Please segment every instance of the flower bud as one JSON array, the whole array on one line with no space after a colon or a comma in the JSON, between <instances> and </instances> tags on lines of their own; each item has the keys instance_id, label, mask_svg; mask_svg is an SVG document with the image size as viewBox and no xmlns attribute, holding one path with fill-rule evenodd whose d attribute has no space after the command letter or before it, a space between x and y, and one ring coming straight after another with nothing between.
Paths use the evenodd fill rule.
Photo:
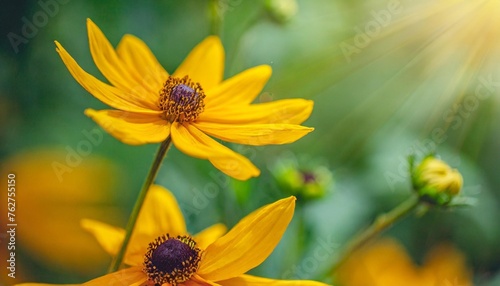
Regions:
<instances>
[{"instance_id":1,"label":"flower bud","mask_svg":"<svg viewBox=\"0 0 500 286\"><path fill-rule=\"evenodd\" d=\"M298 197L300 202L301 199L306 200L318 199L324 197L333 181L332 174L329 169L323 166L319 165L311 167L299 167L297 161L286 160L281 162L272 169L273 173L281 189L288 194Z\"/></svg>"},{"instance_id":2,"label":"flower bud","mask_svg":"<svg viewBox=\"0 0 500 286\"><path fill-rule=\"evenodd\" d=\"M266 7L268 11L272 18L278 22L283 24L287 22L293 18L296 14L298 10L298 6L296 0L268 0L264 3L266 3Z\"/></svg>"},{"instance_id":3,"label":"flower bud","mask_svg":"<svg viewBox=\"0 0 500 286\"><path fill-rule=\"evenodd\" d=\"M420 196L440 205L447 205L460 191L463 183L463 179L460 173L455 169L453 169L443 161L430 156L424 159L412 172L412 179L414 188Z\"/></svg>"}]
</instances>

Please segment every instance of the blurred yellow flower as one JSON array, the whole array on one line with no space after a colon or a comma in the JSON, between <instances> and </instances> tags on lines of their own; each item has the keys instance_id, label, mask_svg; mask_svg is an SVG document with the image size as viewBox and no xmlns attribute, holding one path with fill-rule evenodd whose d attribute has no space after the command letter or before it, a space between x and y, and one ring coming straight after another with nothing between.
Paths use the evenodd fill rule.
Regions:
<instances>
[{"instance_id":1,"label":"blurred yellow flower","mask_svg":"<svg viewBox=\"0 0 500 286\"><path fill-rule=\"evenodd\" d=\"M188 235L183 217L173 195L160 186L153 185L146 198L145 204L141 212L124 260L131 267L91 280L83 285L142 285L146 283L158 285L222 285L226 286L239 285L326 285L315 281L290 281L269 279L243 274L260 264L269 256L281 238L293 216L295 204L295 197L286 198L256 210L244 218L225 235L220 237L226 230L223 225L217 224L192 237ZM124 236L124 230L92 220L83 220L83 227L92 232L103 247L111 254L115 254L120 246ZM24 286L41 284L23 284Z\"/></svg>"},{"instance_id":2,"label":"blurred yellow flower","mask_svg":"<svg viewBox=\"0 0 500 286\"><path fill-rule=\"evenodd\" d=\"M424 196L441 205L448 204L454 196L458 195L462 187L463 179L460 173L455 169L453 169L443 161L430 156L424 159L414 170L412 175L414 188L422 196Z\"/></svg>"},{"instance_id":3,"label":"blurred yellow flower","mask_svg":"<svg viewBox=\"0 0 500 286\"><path fill-rule=\"evenodd\" d=\"M336 278L339 286L444 286L469 286L473 285L471 275L465 264L465 257L460 252L449 245L440 245L433 249L427 256L422 267L414 264L401 245L394 240L386 238L359 250L352 255L338 270Z\"/></svg>"},{"instance_id":4,"label":"blurred yellow flower","mask_svg":"<svg viewBox=\"0 0 500 286\"><path fill-rule=\"evenodd\" d=\"M223 81L224 59L224 51L220 40L213 36L207 38L194 48L177 70L171 75L162 67L146 44L132 35L125 35L115 50L101 31L89 18L87 24L90 48L95 64L111 84L104 83L84 71L56 40L57 51L74 78L91 94L114 109L97 111L89 108L84 112L117 139L127 144L135 145L161 142L170 136L175 146L183 152L191 156L208 160L217 168L228 175L241 180L260 175L260 171L245 157L238 154L214 140L210 136L229 142L258 146L272 144L282 144L294 142L314 129L299 125L306 120L312 111L313 101L301 99L290 99L258 104L251 104L261 91L271 75L271 68L266 65L254 67Z\"/></svg>"},{"instance_id":5,"label":"blurred yellow flower","mask_svg":"<svg viewBox=\"0 0 500 286\"><path fill-rule=\"evenodd\" d=\"M85 158L78 166L74 166L61 177L53 168L54 162L65 162L68 153L63 149L52 148L50 149L36 149L20 153L6 159L2 164L0 182L7 187L7 174L15 174L16 193L14 197L16 201L15 216L17 224L16 231L16 254L29 253L30 260L18 257L16 261L17 266L16 281L21 282L34 274L30 269L22 268L31 262L53 270L73 274L74 276L93 277L109 264L107 254L95 245L93 237L80 228L80 220L86 217L94 217L100 219L108 218L112 221L117 221L120 214L112 204L116 199L118 186L117 181L112 179L117 177L116 167L106 160L93 155ZM1 233L5 233L3 227L2 223ZM5 285L10 285L11 281Z\"/></svg>"}]
</instances>

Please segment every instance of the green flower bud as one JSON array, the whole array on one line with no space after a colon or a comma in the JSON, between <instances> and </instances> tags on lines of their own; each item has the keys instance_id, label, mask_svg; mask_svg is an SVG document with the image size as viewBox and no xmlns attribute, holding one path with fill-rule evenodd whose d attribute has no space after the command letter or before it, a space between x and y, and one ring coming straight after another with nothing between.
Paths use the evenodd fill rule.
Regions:
<instances>
[{"instance_id":1,"label":"green flower bud","mask_svg":"<svg viewBox=\"0 0 500 286\"><path fill-rule=\"evenodd\" d=\"M298 10L298 6L296 0L266 0L265 4L266 8L270 14L273 19L280 23L285 23L289 21L294 16L295 16Z\"/></svg>"},{"instance_id":2,"label":"green flower bud","mask_svg":"<svg viewBox=\"0 0 500 286\"><path fill-rule=\"evenodd\" d=\"M413 169L412 180L414 188L422 198L428 199L432 202L441 205L446 205L451 202L452 199L459 194L463 184L463 179L458 170L452 168L444 162L431 156L424 159L417 167Z\"/></svg>"},{"instance_id":3,"label":"green flower bud","mask_svg":"<svg viewBox=\"0 0 500 286\"><path fill-rule=\"evenodd\" d=\"M309 200L318 199L324 197L332 183L332 173L325 166L316 166L307 168L303 167L299 167L296 161L288 160L281 162L273 168L272 172L282 190L288 194L296 196L299 200Z\"/></svg>"}]
</instances>

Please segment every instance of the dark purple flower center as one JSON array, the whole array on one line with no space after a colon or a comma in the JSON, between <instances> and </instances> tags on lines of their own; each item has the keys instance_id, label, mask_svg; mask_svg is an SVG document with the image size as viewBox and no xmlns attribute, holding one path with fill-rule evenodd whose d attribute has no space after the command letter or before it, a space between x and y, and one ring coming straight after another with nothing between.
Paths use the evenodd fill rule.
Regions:
<instances>
[{"instance_id":1,"label":"dark purple flower center","mask_svg":"<svg viewBox=\"0 0 500 286\"><path fill-rule=\"evenodd\" d=\"M174 271L176 269L180 269L184 268L183 262L188 261L193 257L196 257L197 252L184 243L179 240L175 239L168 239L156 248L153 252L151 262L158 270L169 273Z\"/></svg>"},{"instance_id":2,"label":"dark purple flower center","mask_svg":"<svg viewBox=\"0 0 500 286\"><path fill-rule=\"evenodd\" d=\"M175 286L186 281L197 271L201 256L201 250L196 247L196 243L190 236L183 236L171 237L167 234L158 238L149 245L148 251L145 256L144 269L149 279L157 285L168 283Z\"/></svg>"},{"instance_id":3,"label":"dark purple flower center","mask_svg":"<svg viewBox=\"0 0 500 286\"><path fill-rule=\"evenodd\" d=\"M192 82L188 76L182 78L178 78L170 76L165 83L160 93L160 97L158 105L159 108L164 111L163 118L171 122L192 122L204 111L204 101L205 95L199 83Z\"/></svg>"},{"instance_id":4,"label":"dark purple flower center","mask_svg":"<svg viewBox=\"0 0 500 286\"><path fill-rule=\"evenodd\" d=\"M189 86L188 86L184 84L179 84L173 88L172 92L170 96L171 100L172 100L179 104L185 105L191 103L195 103L199 97L199 94L195 92L195 90Z\"/></svg>"}]
</instances>

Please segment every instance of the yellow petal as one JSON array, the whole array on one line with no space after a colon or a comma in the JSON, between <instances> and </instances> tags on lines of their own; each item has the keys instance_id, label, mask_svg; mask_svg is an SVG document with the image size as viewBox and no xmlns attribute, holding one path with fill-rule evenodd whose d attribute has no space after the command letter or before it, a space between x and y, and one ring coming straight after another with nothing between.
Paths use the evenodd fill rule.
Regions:
<instances>
[{"instance_id":1,"label":"yellow petal","mask_svg":"<svg viewBox=\"0 0 500 286\"><path fill-rule=\"evenodd\" d=\"M234 178L241 180L246 180L252 177L258 176L260 172L247 158L233 151L222 145L191 125L182 125L178 123L174 123L172 126L172 141L179 150L191 156L203 159L207 159L217 168L224 173Z\"/></svg>"},{"instance_id":2,"label":"yellow petal","mask_svg":"<svg viewBox=\"0 0 500 286\"><path fill-rule=\"evenodd\" d=\"M104 110L98 111L91 109L86 109L85 114L91 118L105 130L117 139L126 144L133 145L139 145L149 143L156 143L164 141L170 135L170 123L160 118L159 115L151 114L145 114L114 110Z\"/></svg>"},{"instance_id":3,"label":"yellow petal","mask_svg":"<svg viewBox=\"0 0 500 286\"><path fill-rule=\"evenodd\" d=\"M221 281L217 281L217 283L223 286L263 286L267 285L278 286L324 286L329 285L327 284L319 282L307 280L281 280L271 279L259 277L248 275L242 275L237 277L226 280Z\"/></svg>"},{"instance_id":4,"label":"yellow petal","mask_svg":"<svg viewBox=\"0 0 500 286\"><path fill-rule=\"evenodd\" d=\"M205 102L207 109L219 106L241 105L250 104L260 93L270 77L272 72L271 66L262 65L248 69L226 80L219 85L212 89L208 89L203 86L206 91L206 97Z\"/></svg>"},{"instance_id":5,"label":"yellow petal","mask_svg":"<svg viewBox=\"0 0 500 286\"><path fill-rule=\"evenodd\" d=\"M109 286L138 286L147 281L147 277L142 270L142 266L136 266L105 275L82 284L49 284L33 283L29 283L17 284L17 286L49 286L53 285L62 286L81 285L90 286L100 286L104 285Z\"/></svg>"},{"instance_id":6,"label":"yellow petal","mask_svg":"<svg viewBox=\"0 0 500 286\"><path fill-rule=\"evenodd\" d=\"M118 252L124 238L125 234L124 230L101 222L89 219L82 219L80 224L82 228L94 235L98 242L103 248L106 252L113 256Z\"/></svg>"},{"instance_id":7,"label":"yellow petal","mask_svg":"<svg viewBox=\"0 0 500 286\"><path fill-rule=\"evenodd\" d=\"M152 185L149 190L137 220L136 224L125 259L125 264L134 265L141 264L147 251L148 245L158 237L168 233L172 236L183 235L187 234L184 218L175 197L167 190L161 186L157 185Z\"/></svg>"},{"instance_id":8,"label":"yellow petal","mask_svg":"<svg viewBox=\"0 0 500 286\"><path fill-rule=\"evenodd\" d=\"M142 270L143 266L137 266L125 269L94 279L81 285L90 286L100 286L104 285L109 286L133 286L131 285L137 286L147 281L147 276Z\"/></svg>"},{"instance_id":9,"label":"yellow petal","mask_svg":"<svg viewBox=\"0 0 500 286\"><path fill-rule=\"evenodd\" d=\"M206 107L204 112L198 117L198 121L218 123L245 124L279 123L300 124L310 117L313 107L313 101L302 99L286 99L276 101L258 104L252 104L244 107L224 106L214 106L211 108Z\"/></svg>"},{"instance_id":10,"label":"yellow petal","mask_svg":"<svg viewBox=\"0 0 500 286\"><path fill-rule=\"evenodd\" d=\"M196 241L199 248L202 249L206 249L209 245L215 241L227 232L227 228L225 225L221 224L215 224L205 229L194 236L195 241Z\"/></svg>"},{"instance_id":11,"label":"yellow petal","mask_svg":"<svg viewBox=\"0 0 500 286\"><path fill-rule=\"evenodd\" d=\"M208 280L217 281L229 279L241 275L262 263L272 252L280 240L293 216L295 204L295 197L292 196L261 208L253 212L241 220L232 230L212 244L206 249L205 254L200 264L199 275Z\"/></svg>"},{"instance_id":12,"label":"yellow petal","mask_svg":"<svg viewBox=\"0 0 500 286\"><path fill-rule=\"evenodd\" d=\"M138 218L135 232L147 235L154 239L159 236L168 233L173 236L184 235L187 233L186 227L183 215L179 206L173 194L163 187L159 185L152 185L149 190Z\"/></svg>"},{"instance_id":13,"label":"yellow petal","mask_svg":"<svg viewBox=\"0 0 500 286\"><path fill-rule=\"evenodd\" d=\"M249 145L259 146L273 144L285 144L294 142L315 129L293 124L249 124L245 125L225 124L202 122L192 124L207 134L223 140L225 141Z\"/></svg>"},{"instance_id":14,"label":"yellow petal","mask_svg":"<svg viewBox=\"0 0 500 286\"><path fill-rule=\"evenodd\" d=\"M220 284L210 281L206 280L198 275L196 274L194 274L189 280L179 285L184 286L220 286ZM161 286L171 286L166 284L165 284Z\"/></svg>"},{"instance_id":15,"label":"yellow petal","mask_svg":"<svg viewBox=\"0 0 500 286\"><path fill-rule=\"evenodd\" d=\"M121 60L131 73L135 74L135 77L140 78L140 83L146 87L150 91L156 95L156 100L158 100L158 94L169 75L158 61L147 45L140 39L132 35L125 35L121 40L117 48L117 52Z\"/></svg>"},{"instance_id":16,"label":"yellow petal","mask_svg":"<svg viewBox=\"0 0 500 286\"><path fill-rule=\"evenodd\" d=\"M19 284L12 284L15 286L71 286L82 285L80 284L55 284L37 283L23 283Z\"/></svg>"},{"instance_id":17,"label":"yellow petal","mask_svg":"<svg viewBox=\"0 0 500 286\"><path fill-rule=\"evenodd\" d=\"M144 87L141 83L141 78L134 73L130 72L131 68L127 67L121 60L116 53L114 49L100 29L89 19L87 19L87 25L90 51L96 65L104 76L106 77L111 84L129 94L129 100L140 106L151 109L158 109L157 106L158 95L159 89L153 92L149 91L146 92Z\"/></svg>"},{"instance_id":18,"label":"yellow petal","mask_svg":"<svg viewBox=\"0 0 500 286\"><path fill-rule=\"evenodd\" d=\"M129 94L117 88L104 83L93 76L84 71L59 43L56 40L56 49L64 63L77 82L95 97L104 103L114 108L126 111L156 114L160 114L162 112L158 110L153 110L131 99Z\"/></svg>"},{"instance_id":19,"label":"yellow petal","mask_svg":"<svg viewBox=\"0 0 500 286\"><path fill-rule=\"evenodd\" d=\"M177 69L173 75L176 77L183 77L187 75L195 82L200 83L203 89L207 90L219 84L222 80L224 69L224 50L219 38L214 36L209 36L194 48L179 67Z\"/></svg>"},{"instance_id":20,"label":"yellow petal","mask_svg":"<svg viewBox=\"0 0 500 286\"><path fill-rule=\"evenodd\" d=\"M128 265L138 266L142 264L149 243L154 241L158 237L167 233L173 236L188 234L183 216L175 198L170 192L161 186L153 184L149 190L140 213L125 256L124 262ZM86 219L81 221L82 227L93 234L101 245L109 254L114 255L118 252L124 238L125 230L111 226L101 222ZM219 230L214 228L212 236ZM210 240L210 237L205 238Z\"/></svg>"}]
</instances>

